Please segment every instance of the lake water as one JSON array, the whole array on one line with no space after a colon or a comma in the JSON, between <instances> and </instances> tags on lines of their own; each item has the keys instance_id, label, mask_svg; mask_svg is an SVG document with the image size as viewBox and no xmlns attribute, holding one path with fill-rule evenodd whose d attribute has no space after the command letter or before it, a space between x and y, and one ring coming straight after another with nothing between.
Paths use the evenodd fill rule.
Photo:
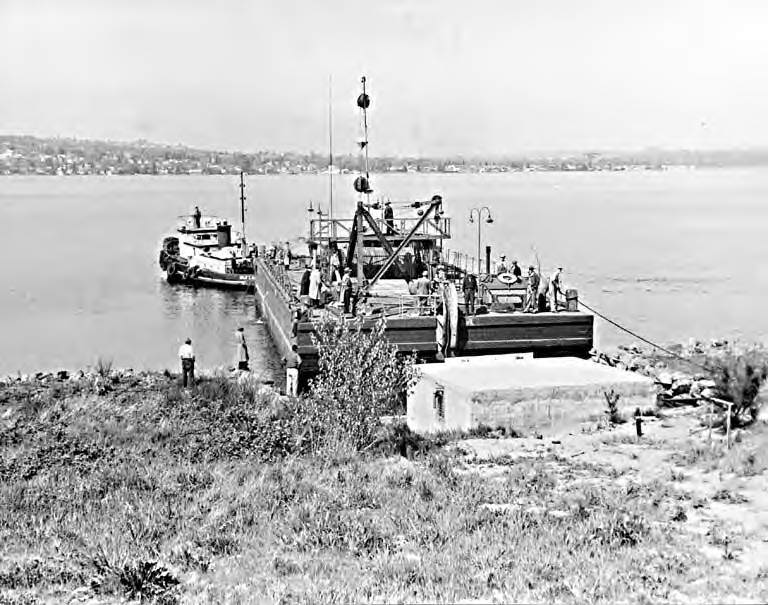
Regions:
<instances>
[{"instance_id":1,"label":"lake water","mask_svg":"<svg viewBox=\"0 0 768 605\"><path fill-rule=\"evenodd\" d=\"M768 296L768 272L762 264L768 257L768 169L657 172L464 174L392 174L371 176L375 191L394 200L428 199L437 192L443 196L446 213L453 218L453 238L446 246L476 254L477 227L467 221L470 208L485 205L493 210L494 224L483 224L483 243L525 265L535 260L535 249L546 272L559 263L565 267L566 285L576 287L585 302L650 339L666 342L722 337L764 341L768 338L768 318L761 306ZM207 213L238 218L238 177L88 177L0 177L0 283L0 374L82 367L108 357L119 367L175 369L178 345L188 335L194 340L200 367L230 366L234 353L234 329L244 326L256 367L268 375L280 367L263 324L257 322L252 295L168 286L157 268L158 244L165 233L196 203ZM323 176L248 176L249 239L258 241L283 240L306 234L309 199L327 209L328 179ZM335 209L351 215L355 201L350 176L335 177ZM634 340L598 319L597 338L600 347Z\"/></svg>"}]
</instances>

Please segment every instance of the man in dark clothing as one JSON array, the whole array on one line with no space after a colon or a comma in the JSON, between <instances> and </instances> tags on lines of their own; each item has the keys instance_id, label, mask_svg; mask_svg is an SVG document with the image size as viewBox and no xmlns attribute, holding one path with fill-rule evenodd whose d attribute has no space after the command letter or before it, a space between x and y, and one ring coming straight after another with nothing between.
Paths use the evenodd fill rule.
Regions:
<instances>
[{"instance_id":1,"label":"man in dark clothing","mask_svg":"<svg viewBox=\"0 0 768 605\"><path fill-rule=\"evenodd\" d=\"M390 201L386 201L383 213L385 223L387 227L386 232L387 235L393 235L396 233L394 227L394 216Z\"/></svg>"},{"instance_id":2,"label":"man in dark clothing","mask_svg":"<svg viewBox=\"0 0 768 605\"><path fill-rule=\"evenodd\" d=\"M467 273L462 282L462 288L464 293L465 307L466 314L473 315L475 311L475 296L478 288L476 276L470 273Z\"/></svg>"},{"instance_id":3,"label":"man in dark clothing","mask_svg":"<svg viewBox=\"0 0 768 605\"><path fill-rule=\"evenodd\" d=\"M512 261L512 267L511 265L510 271L515 277L515 281L517 282L521 281L522 271L518 264L519 263L515 260Z\"/></svg>"},{"instance_id":4,"label":"man in dark clothing","mask_svg":"<svg viewBox=\"0 0 768 605\"><path fill-rule=\"evenodd\" d=\"M195 206L194 212L193 215L195 229L196 228L200 229L201 225L201 212L198 206Z\"/></svg>"},{"instance_id":5,"label":"man in dark clothing","mask_svg":"<svg viewBox=\"0 0 768 605\"><path fill-rule=\"evenodd\" d=\"M296 338L298 333L298 325L309 320L309 314L307 309L305 305L301 304L296 310L292 321L291 334L293 338Z\"/></svg>"},{"instance_id":6,"label":"man in dark clothing","mask_svg":"<svg viewBox=\"0 0 768 605\"><path fill-rule=\"evenodd\" d=\"M310 282L311 272L309 266L307 266L301 278L300 283L300 289L299 296L309 296Z\"/></svg>"},{"instance_id":7,"label":"man in dark clothing","mask_svg":"<svg viewBox=\"0 0 768 605\"><path fill-rule=\"evenodd\" d=\"M353 286L351 276L351 270L349 267L345 269L343 277L342 277L340 286L342 299L343 303L344 313L347 314L350 312L350 306L353 290Z\"/></svg>"}]
</instances>

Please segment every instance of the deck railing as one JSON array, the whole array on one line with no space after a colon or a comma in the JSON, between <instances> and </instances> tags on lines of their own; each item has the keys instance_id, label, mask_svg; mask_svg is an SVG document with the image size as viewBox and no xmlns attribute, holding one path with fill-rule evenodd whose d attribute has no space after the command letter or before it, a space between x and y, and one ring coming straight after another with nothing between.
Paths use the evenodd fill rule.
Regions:
<instances>
[{"instance_id":1,"label":"deck railing","mask_svg":"<svg viewBox=\"0 0 768 605\"><path fill-rule=\"evenodd\" d=\"M295 296L293 283L290 278L283 264L275 259L260 256L262 261L261 266L267 270L288 301L292 301Z\"/></svg>"},{"instance_id":2,"label":"deck railing","mask_svg":"<svg viewBox=\"0 0 768 605\"><path fill-rule=\"evenodd\" d=\"M349 239L354 223L354 219L338 219L320 218L310 220L310 241L321 241L329 239ZM426 220L420 227L416 233L417 236L424 236L436 239L451 238L451 218L442 217L437 219L431 218ZM383 234L392 236L407 235L420 219L419 217L394 219L391 227L382 219L375 219L378 227ZM366 234L373 234L373 230L365 224Z\"/></svg>"}]
</instances>

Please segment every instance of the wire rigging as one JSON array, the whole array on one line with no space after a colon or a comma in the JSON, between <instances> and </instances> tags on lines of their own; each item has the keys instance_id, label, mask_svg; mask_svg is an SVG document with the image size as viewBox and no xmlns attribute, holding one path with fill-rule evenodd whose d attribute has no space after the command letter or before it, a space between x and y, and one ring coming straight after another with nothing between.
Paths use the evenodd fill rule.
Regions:
<instances>
[{"instance_id":1,"label":"wire rigging","mask_svg":"<svg viewBox=\"0 0 768 605\"><path fill-rule=\"evenodd\" d=\"M682 356L640 335L606 316L589 305L579 298L579 304L587 309L605 321L611 324L621 330L665 353L677 359L704 370L709 371L711 369L704 365Z\"/></svg>"}]
</instances>

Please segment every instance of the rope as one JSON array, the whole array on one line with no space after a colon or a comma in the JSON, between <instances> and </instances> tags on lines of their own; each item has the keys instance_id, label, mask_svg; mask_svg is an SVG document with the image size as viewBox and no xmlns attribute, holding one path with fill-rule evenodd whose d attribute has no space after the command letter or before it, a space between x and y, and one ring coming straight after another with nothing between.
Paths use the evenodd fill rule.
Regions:
<instances>
[{"instance_id":1,"label":"rope","mask_svg":"<svg viewBox=\"0 0 768 605\"><path fill-rule=\"evenodd\" d=\"M605 321L623 331L661 351L679 360L707 371L711 370L704 365L684 357L642 336L611 319L606 316L587 304L579 297L579 304L587 309Z\"/></svg>"}]
</instances>

